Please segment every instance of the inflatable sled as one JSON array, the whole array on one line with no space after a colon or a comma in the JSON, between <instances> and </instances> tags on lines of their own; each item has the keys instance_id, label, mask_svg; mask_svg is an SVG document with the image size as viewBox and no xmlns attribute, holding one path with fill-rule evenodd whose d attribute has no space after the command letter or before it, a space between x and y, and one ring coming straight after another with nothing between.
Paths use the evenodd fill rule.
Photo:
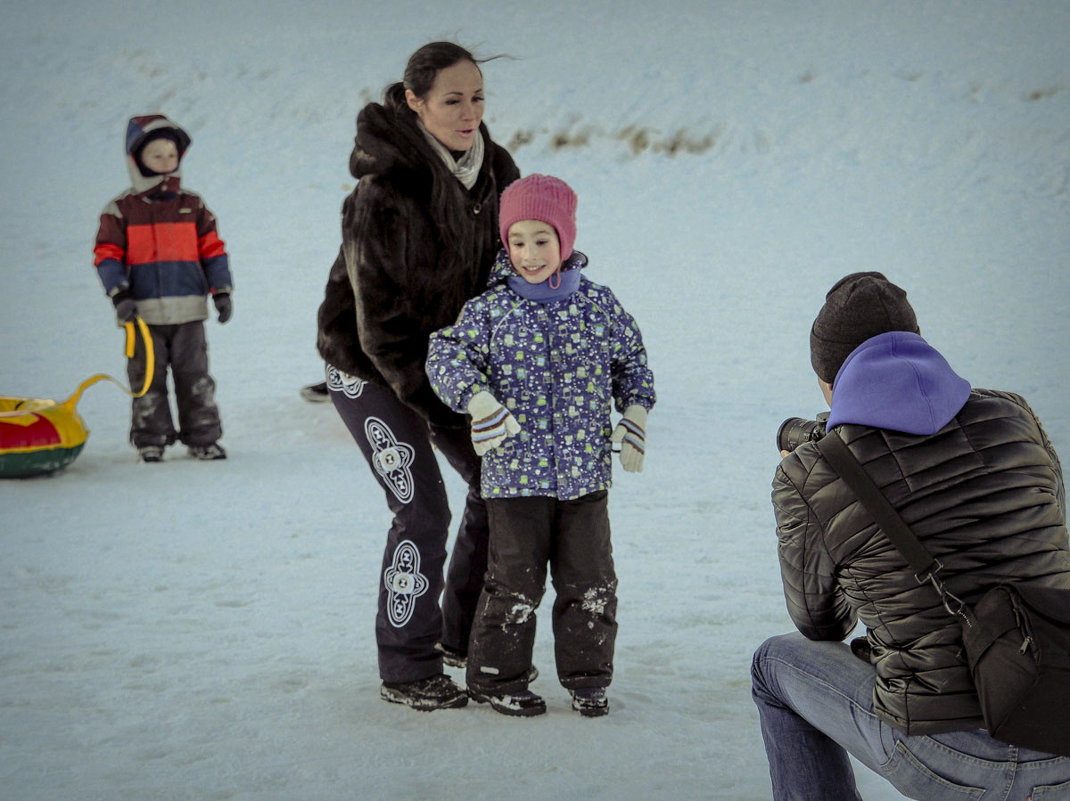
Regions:
<instances>
[{"instance_id":1,"label":"inflatable sled","mask_svg":"<svg viewBox=\"0 0 1070 801\"><path fill-rule=\"evenodd\" d=\"M76 405L84 390L101 380L111 380L133 397L139 397L149 389L154 369L154 357L151 336L143 320L136 318L136 324L146 347L146 377L144 386L136 395L111 376L103 374L94 375L82 383L71 397L61 403L48 399L0 396L0 478L23 478L51 473L66 467L76 459L85 445L89 432L84 421L76 410ZM126 351L128 358L133 355L136 336L134 323L127 323Z\"/></svg>"}]
</instances>

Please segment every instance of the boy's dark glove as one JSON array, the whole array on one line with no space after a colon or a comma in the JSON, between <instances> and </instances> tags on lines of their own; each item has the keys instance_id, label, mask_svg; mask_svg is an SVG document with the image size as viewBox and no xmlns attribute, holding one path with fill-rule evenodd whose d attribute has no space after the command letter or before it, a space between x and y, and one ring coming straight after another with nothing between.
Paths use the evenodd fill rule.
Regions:
<instances>
[{"instance_id":1,"label":"boy's dark glove","mask_svg":"<svg viewBox=\"0 0 1070 801\"><path fill-rule=\"evenodd\" d=\"M872 652L870 643L866 637L856 637L850 641L850 648L853 654L858 658L868 663L872 662Z\"/></svg>"},{"instance_id":2,"label":"boy's dark glove","mask_svg":"<svg viewBox=\"0 0 1070 801\"><path fill-rule=\"evenodd\" d=\"M126 290L119 292L112 296L112 300L115 307L117 321L121 325L133 321L137 315L137 303Z\"/></svg>"},{"instance_id":3,"label":"boy's dark glove","mask_svg":"<svg viewBox=\"0 0 1070 801\"><path fill-rule=\"evenodd\" d=\"M218 322L223 325L231 318L233 310L233 305L229 293L218 293L213 296L213 301L218 313Z\"/></svg>"}]
</instances>

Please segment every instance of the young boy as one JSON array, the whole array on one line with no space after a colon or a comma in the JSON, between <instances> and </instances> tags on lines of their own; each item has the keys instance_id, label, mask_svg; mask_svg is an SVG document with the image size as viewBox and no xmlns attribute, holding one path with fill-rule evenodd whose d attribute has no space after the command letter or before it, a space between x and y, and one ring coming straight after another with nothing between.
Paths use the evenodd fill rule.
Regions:
<instances>
[{"instance_id":1,"label":"young boy","mask_svg":"<svg viewBox=\"0 0 1070 801\"><path fill-rule=\"evenodd\" d=\"M493 267L489 290L466 304L456 324L432 334L426 368L432 387L447 406L471 414L473 445L483 458L481 490L487 502L490 529L489 566L470 642L466 668L469 696L504 714L527 716L545 713L545 701L529 689L536 609L544 593L548 562L556 593L552 615L558 678L571 695L573 708L588 717L607 714L606 688L612 680L617 598L607 505L613 444L619 444L622 466L635 473L643 467L645 418L655 402L653 380L639 330L609 289L581 276L587 257L574 251L576 195L561 179L535 174L512 183L501 196L499 222L504 248ZM610 417L612 404L625 416L614 430Z\"/></svg>"},{"instance_id":2,"label":"young boy","mask_svg":"<svg viewBox=\"0 0 1070 801\"><path fill-rule=\"evenodd\" d=\"M166 117L158 114L134 117L128 122L126 137L127 164L133 186L107 204L101 216L95 247L95 265L106 294L112 299L120 327L140 315L151 332L156 365L148 392L133 400L130 438L143 462L160 462L165 447L180 439L195 458L206 460L225 459L226 453L217 441L223 432L214 396L215 382L209 374L204 321L208 316L206 297L211 292L221 325L230 319L232 282L225 245L217 234L215 218L198 195L182 189L179 166L192 138ZM145 378L145 355L139 347L126 367L131 386L142 386ZM167 391L168 366L174 381L180 431L174 429Z\"/></svg>"}]
</instances>

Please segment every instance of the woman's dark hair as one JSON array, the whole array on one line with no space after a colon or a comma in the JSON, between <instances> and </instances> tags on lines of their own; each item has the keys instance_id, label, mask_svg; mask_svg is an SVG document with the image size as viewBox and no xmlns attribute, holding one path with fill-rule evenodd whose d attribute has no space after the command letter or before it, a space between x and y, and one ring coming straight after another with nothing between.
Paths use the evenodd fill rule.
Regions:
<instances>
[{"instance_id":1,"label":"woman's dark hair","mask_svg":"<svg viewBox=\"0 0 1070 801\"><path fill-rule=\"evenodd\" d=\"M424 45L411 55L407 63L402 81L404 88L410 90L419 97L425 97L430 90L437 74L440 70L448 68L462 61L469 61L477 66L482 62L478 60L466 49L452 42L440 41Z\"/></svg>"},{"instance_id":2,"label":"woman's dark hair","mask_svg":"<svg viewBox=\"0 0 1070 801\"><path fill-rule=\"evenodd\" d=\"M407 105L406 90L412 91L417 97L424 98L431 89L439 72L467 60L478 67L490 59L478 59L466 49L452 42L432 42L420 48L410 56L405 69L403 80L389 85L384 92L384 105L399 114L416 115Z\"/></svg>"}]
</instances>

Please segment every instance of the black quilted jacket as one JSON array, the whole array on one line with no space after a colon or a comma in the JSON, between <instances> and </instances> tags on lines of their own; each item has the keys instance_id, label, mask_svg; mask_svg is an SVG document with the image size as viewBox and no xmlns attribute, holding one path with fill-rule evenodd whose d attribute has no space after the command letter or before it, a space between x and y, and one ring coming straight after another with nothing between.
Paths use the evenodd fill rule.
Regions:
<instances>
[{"instance_id":1,"label":"black quilted jacket","mask_svg":"<svg viewBox=\"0 0 1070 801\"><path fill-rule=\"evenodd\" d=\"M804 444L784 459L775 476L772 495L777 522L783 586L790 615L801 633L814 640L841 640L850 635L859 619L867 627L876 673L874 700L878 715L911 734L982 728L978 702L964 657L959 623L944 609L932 585L918 583L906 563L812 443ZM1033 413L1023 398L1010 393L973 389L959 412L936 432L927 435L907 434L860 424L839 424L827 436L840 436L924 544L945 565L942 574L949 590L970 604L1004 578L1070 588L1070 553L1067 542L1065 497L1060 463Z\"/></svg>"}]
</instances>

